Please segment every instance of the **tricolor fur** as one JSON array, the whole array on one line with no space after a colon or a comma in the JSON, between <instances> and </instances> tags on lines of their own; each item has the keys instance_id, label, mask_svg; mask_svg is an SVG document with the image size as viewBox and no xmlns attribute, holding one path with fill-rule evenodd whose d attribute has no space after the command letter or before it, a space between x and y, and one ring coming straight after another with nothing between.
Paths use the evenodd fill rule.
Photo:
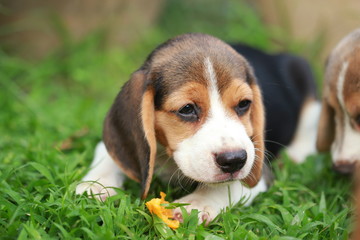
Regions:
<instances>
[{"instance_id":1,"label":"tricolor fur","mask_svg":"<svg viewBox=\"0 0 360 240\"><path fill-rule=\"evenodd\" d=\"M317 146L320 151L331 151L334 167L341 172L347 173L353 171L355 163L360 160L360 73L359 69L360 65L360 29L357 29L344 38L336 47L330 55L327 62L326 67L323 91L322 109L318 132Z\"/></svg>"}]
</instances>

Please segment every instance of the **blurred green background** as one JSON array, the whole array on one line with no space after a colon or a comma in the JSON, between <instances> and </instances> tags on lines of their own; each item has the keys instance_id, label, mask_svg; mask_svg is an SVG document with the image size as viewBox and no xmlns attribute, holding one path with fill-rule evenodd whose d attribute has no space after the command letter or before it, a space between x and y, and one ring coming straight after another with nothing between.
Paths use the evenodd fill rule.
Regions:
<instances>
[{"instance_id":1,"label":"blurred green background","mask_svg":"<svg viewBox=\"0 0 360 240\"><path fill-rule=\"evenodd\" d=\"M288 49L293 42L302 42L305 46L312 45L316 42L326 51L322 56L326 55L330 48L343 36L358 26L360 6L356 0L326 0L326 7L322 1L300 0L226 0L222 1L212 0L154 0L150 1L144 0L66 0L62 1L50 0L0 0L0 39L2 46L14 53L32 59L40 59L52 52L57 48L78 42L97 32L102 34L105 39L103 43L106 47L119 46L127 47L142 39L147 38L147 33L157 27L166 37L185 32L200 31L215 35L225 40L247 41L254 45L264 46L263 40L265 34L259 25L264 25L270 33L271 43L276 45L280 49ZM310 49L303 54L315 55L314 49Z\"/></svg>"},{"instance_id":2,"label":"blurred green background","mask_svg":"<svg viewBox=\"0 0 360 240\"><path fill-rule=\"evenodd\" d=\"M222 1L214 0L130 0L66 0L62 1L50 0L30 0L24 1L0 0L0 51L3 55L25 59L27 63L38 63L45 59L58 59L63 62L60 75L65 75L66 81L90 81L95 76L88 68L107 68L101 81L112 81L119 76L118 80L124 81L123 77L135 70L133 66L138 66L148 53L157 45L167 39L179 34L189 32L201 32L214 35L226 41L241 42L269 51L289 51L301 55L310 61L315 70L317 81L321 80L322 65L327 54L339 39L357 26L360 19L360 7L355 0L346 0L346 4L339 0L330 0L326 2L326 9L322 3L306 0L226 0ZM96 48L96 56L84 56L87 54L92 55ZM114 62L121 62L120 66L114 66ZM117 61L108 60L117 57Z\"/></svg>"}]
</instances>

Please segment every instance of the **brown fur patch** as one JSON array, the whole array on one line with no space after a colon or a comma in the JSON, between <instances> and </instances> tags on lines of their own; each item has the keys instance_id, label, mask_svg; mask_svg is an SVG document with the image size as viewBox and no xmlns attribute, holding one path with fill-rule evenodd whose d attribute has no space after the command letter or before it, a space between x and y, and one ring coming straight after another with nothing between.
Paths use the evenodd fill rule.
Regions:
<instances>
[{"instance_id":1,"label":"brown fur patch","mask_svg":"<svg viewBox=\"0 0 360 240\"><path fill-rule=\"evenodd\" d=\"M237 53L234 54L233 51L228 51L225 53L224 51L223 55L210 58L213 65L214 71L216 75L217 83L218 88L221 94L226 90L231 87L230 85L233 79L241 79L249 84L250 84L248 76L248 66L244 58Z\"/></svg>"},{"instance_id":2,"label":"brown fur patch","mask_svg":"<svg viewBox=\"0 0 360 240\"><path fill-rule=\"evenodd\" d=\"M346 97L345 103L346 109L349 115L351 123L351 125L355 130L360 131L360 128L359 123L356 122L358 117L360 116L360 91L358 92L354 92L350 94Z\"/></svg>"},{"instance_id":3,"label":"brown fur patch","mask_svg":"<svg viewBox=\"0 0 360 240\"><path fill-rule=\"evenodd\" d=\"M348 70L345 77L346 77L344 85L343 93L345 105L346 110L349 115L351 119L351 123L354 129L359 130L359 126L355 123L355 119L360 115L360 74L359 70L360 62L360 48L357 48L350 57L349 62Z\"/></svg>"},{"instance_id":4,"label":"brown fur patch","mask_svg":"<svg viewBox=\"0 0 360 240\"><path fill-rule=\"evenodd\" d=\"M139 164L137 160L134 160L133 151L134 146L131 145L138 140L129 134L127 129L122 128L123 123L127 123L131 129L130 118L134 116L129 115L120 114L119 108L128 106L131 104L135 105L140 103L142 95L142 84L145 79L145 75L141 70L132 74L132 76L128 82L124 85L123 90L126 89L126 91L121 91L116 98L111 108L106 117L104 124L103 139L109 154L116 163L128 177L138 182L141 182L141 172ZM132 125L139 125L138 120L136 118ZM137 109L131 111L136 117ZM140 125L139 128L139 133L141 130ZM129 141L126 140L130 137ZM126 98L127 102L124 102Z\"/></svg>"},{"instance_id":5,"label":"brown fur patch","mask_svg":"<svg viewBox=\"0 0 360 240\"><path fill-rule=\"evenodd\" d=\"M134 73L131 78L124 86L122 90L118 95L105 120L103 138L107 149L113 160L117 163L127 176L141 183L142 187L142 198L146 197L152 177L156 152L156 141L154 127L154 105L153 96L154 92L151 87L145 88L146 84L145 72L140 70Z\"/></svg>"},{"instance_id":6,"label":"brown fur patch","mask_svg":"<svg viewBox=\"0 0 360 240\"><path fill-rule=\"evenodd\" d=\"M350 93L359 93L360 91L360 75L359 71L360 61L360 47L356 48L349 58L348 61L349 61L349 65L345 76L345 80L343 92L345 100L347 100L346 99Z\"/></svg>"},{"instance_id":7,"label":"brown fur patch","mask_svg":"<svg viewBox=\"0 0 360 240\"><path fill-rule=\"evenodd\" d=\"M162 110L156 111L156 123L155 125L157 137L160 143L167 147L172 153L175 149L177 144L183 140L193 135L200 128L208 114L209 108L209 97L207 88L202 84L195 82L189 82L172 93L164 102ZM187 104L196 104L200 109L199 122L185 122L178 117L175 112Z\"/></svg>"},{"instance_id":8,"label":"brown fur patch","mask_svg":"<svg viewBox=\"0 0 360 240\"><path fill-rule=\"evenodd\" d=\"M253 134L253 128L250 116L252 109L252 105L250 108L248 112L244 115L240 117L238 116L234 110L234 108L238 105L240 101L247 100L253 101L253 93L251 87L243 80L239 79L235 79L231 81L230 80L227 88L223 90L222 99L222 101L225 106L225 107L230 114L235 118L237 118L241 121L245 128L248 136L252 136Z\"/></svg>"},{"instance_id":9,"label":"brown fur patch","mask_svg":"<svg viewBox=\"0 0 360 240\"><path fill-rule=\"evenodd\" d=\"M142 195L142 199L145 199L149 190L154 170L157 145L155 135L155 123L154 100L154 93L153 89L148 89L144 94L142 99L141 106L141 114L142 124L145 135L145 139L147 139L148 144L150 148L149 161L148 165L149 165L146 181L143 191Z\"/></svg>"},{"instance_id":10,"label":"brown fur patch","mask_svg":"<svg viewBox=\"0 0 360 240\"><path fill-rule=\"evenodd\" d=\"M265 148L264 143L264 134L265 122L264 109L261 92L259 86L253 83L251 86L253 94L253 99L251 113L250 117L253 129L253 133L251 136L251 138L255 148L255 153L256 157L251 171L248 177L247 177L242 181L250 187L256 186L262 175L262 169L263 165Z\"/></svg>"},{"instance_id":11,"label":"brown fur patch","mask_svg":"<svg viewBox=\"0 0 360 240\"><path fill-rule=\"evenodd\" d=\"M316 145L317 148L319 152L329 151L331 147L331 145L335 138L335 114L334 110L329 104L327 100L328 99L323 99L318 127L317 133L318 132L317 136Z\"/></svg>"}]
</instances>

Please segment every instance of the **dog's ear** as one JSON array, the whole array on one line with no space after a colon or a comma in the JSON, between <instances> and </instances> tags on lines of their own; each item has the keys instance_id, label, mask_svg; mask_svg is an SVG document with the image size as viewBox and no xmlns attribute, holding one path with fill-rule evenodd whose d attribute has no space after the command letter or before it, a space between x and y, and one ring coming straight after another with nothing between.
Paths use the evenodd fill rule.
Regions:
<instances>
[{"instance_id":1,"label":"dog's ear","mask_svg":"<svg viewBox=\"0 0 360 240\"><path fill-rule=\"evenodd\" d=\"M144 70L139 70L133 74L130 80L125 84L115 100L105 120L104 126L103 139L107 149L110 155L113 159L129 177L141 183L142 189L142 198L146 198L152 178L155 161L156 151L156 142L154 126L154 91L148 81Z\"/></svg>"},{"instance_id":2,"label":"dog's ear","mask_svg":"<svg viewBox=\"0 0 360 240\"><path fill-rule=\"evenodd\" d=\"M322 99L322 105L319 122L318 127L316 146L319 152L322 152L329 151L333 142L335 138L335 113L333 108L327 103L326 99Z\"/></svg>"},{"instance_id":3,"label":"dog's ear","mask_svg":"<svg viewBox=\"0 0 360 240\"><path fill-rule=\"evenodd\" d=\"M247 186L252 187L256 186L262 176L262 172L264 157L265 148L264 143L264 139L265 117L264 108L262 99L262 95L260 89L258 85L254 83L251 86L253 93L253 100L251 112L251 119L253 126L253 132L252 141L254 145L255 149L255 158L253 166L251 171L248 177L246 177L243 181Z\"/></svg>"}]
</instances>

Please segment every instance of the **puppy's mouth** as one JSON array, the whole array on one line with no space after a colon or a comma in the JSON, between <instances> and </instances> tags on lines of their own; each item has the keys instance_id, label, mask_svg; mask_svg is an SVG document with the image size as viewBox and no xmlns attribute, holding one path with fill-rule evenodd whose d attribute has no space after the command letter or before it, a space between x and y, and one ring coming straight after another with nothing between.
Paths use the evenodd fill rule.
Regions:
<instances>
[{"instance_id":1,"label":"puppy's mouth","mask_svg":"<svg viewBox=\"0 0 360 240\"><path fill-rule=\"evenodd\" d=\"M215 184L228 182L236 180L238 180L238 178L237 178L240 173L241 170L239 170L233 173L223 173L215 175L214 180L215 181L211 183L214 184Z\"/></svg>"}]
</instances>

